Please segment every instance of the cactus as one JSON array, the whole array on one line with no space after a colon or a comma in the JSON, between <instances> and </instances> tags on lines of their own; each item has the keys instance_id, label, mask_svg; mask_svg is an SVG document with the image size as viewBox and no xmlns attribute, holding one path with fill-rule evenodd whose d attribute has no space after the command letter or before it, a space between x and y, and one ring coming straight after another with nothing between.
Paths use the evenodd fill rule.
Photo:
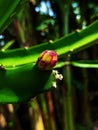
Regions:
<instances>
[{"instance_id":1,"label":"cactus","mask_svg":"<svg viewBox=\"0 0 98 130\"><path fill-rule=\"evenodd\" d=\"M54 81L55 80L51 69L53 69L52 67L56 68L61 67L66 63L62 61L62 58L65 58L70 54L76 53L78 51L92 45L98 38L98 21L96 21L85 29L78 32L77 31L67 35L57 40L52 43L45 43L28 48L22 48L10 50L1 50L0 53L0 99L0 103L11 103L24 102L37 95L42 92L45 92L51 89L52 85ZM46 50L52 50L56 52L58 56L58 62L55 67L54 65L46 68L44 72L43 69L38 68L42 68L40 63L38 63L40 59L39 57L41 53ZM6 18L5 21L1 21L0 28L0 32L1 32L6 28L3 28L3 26L8 20L10 23L9 17ZM8 13L6 9L7 16L11 15L14 10L14 6L11 11ZM4 0L1 0L0 3L4 2ZM18 3L17 4L16 2L15 7L17 7ZM12 1L12 2L13 3L17 1ZM1 14L0 19L2 15ZM63 64L60 63L62 62Z\"/></svg>"}]
</instances>

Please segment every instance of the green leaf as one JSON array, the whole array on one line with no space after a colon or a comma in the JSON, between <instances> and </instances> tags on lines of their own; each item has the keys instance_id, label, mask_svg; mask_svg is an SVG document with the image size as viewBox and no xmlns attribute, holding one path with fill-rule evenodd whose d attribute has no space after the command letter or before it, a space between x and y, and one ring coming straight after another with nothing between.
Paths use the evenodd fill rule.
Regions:
<instances>
[{"instance_id":1,"label":"green leaf","mask_svg":"<svg viewBox=\"0 0 98 130\"><path fill-rule=\"evenodd\" d=\"M9 49L15 41L13 40L12 40L8 42L1 48L2 51L5 50Z\"/></svg>"},{"instance_id":2,"label":"green leaf","mask_svg":"<svg viewBox=\"0 0 98 130\"><path fill-rule=\"evenodd\" d=\"M24 4L25 0L0 0L0 33L2 33L12 21L15 16L16 16L17 12L21 9Z\"/></svg>"},{"instance_id":3,"label":"green leaf","mask_svg":"<svg viewBox=\"0 0 98 130\"><path fill-rule=\"evenodd\" d=\"M98 60L88 60L84 61L86 60L83 60L79 61L72 61L71 64L73 66L83 68L98 68Z\"/></svg>"},{"instance_id":4,"label":"green leaf","mask_svg":"<svg viewBox=\"0 0 98 130\"><path fill-rule=\"evenodd\" d=\"M36 29L36 30L40 31L47 28L49 24L53 24L54 23L53 19L46 19L48 20L44 20Z\"/></svg>"}]
</instances>

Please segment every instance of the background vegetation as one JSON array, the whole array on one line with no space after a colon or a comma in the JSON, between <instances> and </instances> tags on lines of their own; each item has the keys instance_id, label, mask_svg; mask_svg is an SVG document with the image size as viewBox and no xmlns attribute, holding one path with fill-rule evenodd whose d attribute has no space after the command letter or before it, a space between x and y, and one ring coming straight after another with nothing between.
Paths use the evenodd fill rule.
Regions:
<instances>
[{"instance_id":1,"label":"background vegetation","mask_svg":"<svg viewBox=\"0 0 98 130\"><path fill-rule=\"evenodd\" d=\"M56 89L54 88L50 91L44 94L41 94L34 98L30 101L26 103L20 104L6 104L0 105L0 130L60 130L58 129L66 130L98 130L98 106L97 102L98 96L98 68L80 68L67 65L61 68L59 72L63 74L64 78L63 81L57 83L58 87ZM15 19L9 26L0 36L0 48L2 49L8 42L13 40L10 45L10 49L18 48L23 47L28 47L43 43L48 41L50 42L55 40L69 33L74 31L78 31L85 28L94 21L98 18L98 4L97 0L60 0L35 0L29 0L25 5L19 12ZM69 56L67 60L71 59L72 60L98 60L97 41L93 46L89 48ZM36 81L37 83L37 78Z\"/></svg>"}]
</instances>

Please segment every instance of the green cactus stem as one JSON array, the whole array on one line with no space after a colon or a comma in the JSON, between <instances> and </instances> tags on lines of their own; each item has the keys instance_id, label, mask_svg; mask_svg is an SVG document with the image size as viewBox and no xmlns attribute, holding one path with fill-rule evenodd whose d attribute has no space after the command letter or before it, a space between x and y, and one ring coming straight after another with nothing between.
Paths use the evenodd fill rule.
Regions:
<instances>
[{"instance_id":1,"label":"green cactus stem","mask_svg":"<svg viewBox=\"0 0 98 130\"><path fill-rule=\"evenodd\" d=\"M68 54L72 54L74 53L90 46L98 40L98 21L96 21L85 29L80 31L81 32L74 32L57 40L52 43L44 43L33 47L27 48L14 49L12 50L0 51L0 65L1 63L0 72L0 103L13 103L24 102L37 95L42 92L43 92L47 91L51 89L54 78L53 73L52 75L52 70L46 71L39 70L35 65L39 56L41 52L48 49L49 50L54 50L58 55L59 61L61 61L61 59L66 57ZM57 67L59 63L60 62L58 62Z\"/></svg>"}]
</instances>

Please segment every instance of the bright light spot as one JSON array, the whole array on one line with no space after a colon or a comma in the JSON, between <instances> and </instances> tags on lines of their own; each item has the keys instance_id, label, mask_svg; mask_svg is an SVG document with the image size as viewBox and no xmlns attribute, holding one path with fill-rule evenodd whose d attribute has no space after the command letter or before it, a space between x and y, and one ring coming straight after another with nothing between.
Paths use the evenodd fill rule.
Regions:
<instances>
[{"instance_id":1,"label":"bright light spot","mask_svg":"<svg viewBox=\"0 0 98 130\"><path fill-rule=\"evenodd\" d=\"M78 14L77 16L76 14L76 18L78 21L81 17L82 16Z\"/></svg>"},{"instance_id":2,"label":"bright light spot","mask_svg":"<svg viewBox=\"0 0 98 130\"><path fill-rule=\"evenodd\" d=\"M40 11L40 8L39 7L35 7L35 11L38 12Z\"/></svg>"},{"instance_id":3,"label":"bright light spot","mask_svg":"<svg viewBox=\"0 0 98 130\"><path fill-rule=\"evenodd\" d=\"M77 2L73 2L72 5L73 9L74 8L78 7L78 3Z\"/></svg>"},{"instance_id":4,"label":"bright light spot","mask_svg":"<svg viewBox=\"0 0 98 130\"><path fill-rule=\"evenodd\" d=\"M40 6L35 7L35 11L38 12L40 12L42 14L46 14L50 16L54 16L55 18L55 15L51 7L51 5L49 1L44 2L46 1L41 1L40 4Z\"/></svg>"},{"instance_id":5,"label":"bright light spot","mask_svg":"<svg viewBox=\"0 0 98 130\"><path fill-rule=\"evenodd\" d=\"M5 42L4 41L4 35L0 35L0 46L4 46Z\"/></svg>"},{"instance_id":6,"label":"bright light spot","mask_svg":"<svg viewBox=\"0 0 98 130\"><path fill-rule=\"evenodd\" d=\"M2 40L0 43L0 46L4 46L5 44L4 40L3 42Z\"/></svg>"},{"instance_id":7,"label":"bright light spot","mask_svg":"<svg viewBox=\"0 0 98 130\"><path fill-rule=\"evenodd\" d=\"M78 7L74 10L75 15L76 14L79 14L80 10Z\"/></svg>"},{"instance_id":8,"label":"bright light spot","mask_svg":"<svg viewBox=\"0 0 98 130\"><path fill-rule=\"evenodd\" d=\"M0 35L0 39L4 39L4 35Z\"/></svg>"},{"instance_id":9,"label":"bright light spot","mask_svg":"<svg viewBox=\"0 0 98 130\"><path fill-rule=\"evenodd\" d=\"M40 11L43 13L47 14L47 9L46 5L44 1L42 1L41 4Z\"/></svg>"},{"instance_id":10,"label":"bright light spot","mask_svg":"<svg viewBox=\"0 0 98 130\"><path fill-rule=\"evenodd\" d=\"M46 2L46 3L49 15L52 16L54 16L54 14L52 10L51 5L49 1Z\"/></svg>"},{"instance_id":11,"label":"bright light spot","mask_svg":"<svg viewBox=\"0 0 98 130\"><path fill-rule=\"evenodd\" d=\"M45 36L45 32L41 32L41 36Z\"/></svg>"},{"instance_id":12,"label":"bright light spot","mask_svg":"<svg viewBox=\"0 0 98 130\"><path fill-rule=\"evenodd\" d=\"M54 16L54 14L52 10L50 10L49 13L50 16Z\"/></svg>"},{"instance_id":13,"label":"bright light spot","mask_svg":"<svg viewBox=\"0 0 98 130\"><path fill-rule=\"evenodd\" d=\"M83 29L84 29L88 26L86 26L86 21L83 21L82 28Z\"/></svg>"}]
</instances>

